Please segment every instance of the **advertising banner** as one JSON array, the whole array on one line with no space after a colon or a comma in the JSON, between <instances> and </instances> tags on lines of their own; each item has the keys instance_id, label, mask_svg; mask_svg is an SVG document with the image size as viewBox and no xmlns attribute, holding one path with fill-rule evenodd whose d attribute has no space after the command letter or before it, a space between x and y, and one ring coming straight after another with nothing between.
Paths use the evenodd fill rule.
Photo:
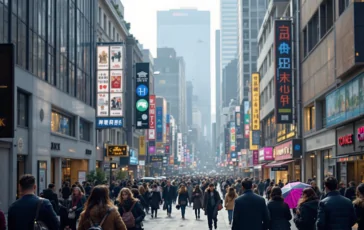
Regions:
<instances>
[{"instance_id":1,"label":"advertising banner","mask_svg":"<svg viewBox=\"0 0 364 230\"><path fill-rule=\"evenodd\" d=\"M134 149L130 148L129 151L129 164L132 165L137 165L139 164L137 151Z\"/></svg>"},{"instance_id":2,"label":"advertising banner","mask_svg":"<svg viewBox=\"0 0 364 230\"><path fill-rule=\"evenodd\" d=\"M122 63L123 57L123 47L121 46L110 46L110 69L123 69L123 61Z\"/></svg>"},{"instance_id":3,"label":"advertising banner","mask_svg":"<svg viewBox=\"0 0 364 230\"><path fill-rule=\"evenodd\" d=\"M139 139L139 155L141 156L145 156L146 152L146 151L145 137L144 136L140 136Z\"/></svg>"},{"instance_id":4,"label":"advertising banner","mask_svg":"<svg viewBox=\"0 0 364 230\"><path fill-rule=\"evenodd\" d=\"M122 94L120 93L110 93L110 117L119 117L123 116L123 106L122 102L123 102L122 98Z\"/></svg>"},{"instance_id":5,"label":"advertising banner","mask_svg":"<svg viewBox=\"0 0 364 230\"><path fill-rule=\"evenodd\" d=\"M150 106L149 111L149 128L151 129L155 129L155 122L156 116L155 118L156 112L156 100L155 102L156 96L154 95L150 95L149 102Z\"/></svg>"},{"instance_id":6,"label":"advertising banner","mask_svg":"<svg viewBox=\"0 0 364 230\"><path fill-rule=\"evenodd\" d=\"M251 130L255 131L259 131L260 129L260 78L259 73L252 73L251 80L252 78L251 85L251 98L252 108L251 115L252 113L251 121L252 125Z\"/></svg>"},{"instance_id":7,"label":"advertising banner","mask_svg":"<svg viewBox=\"0 0 364 230\"><path fill-rule=\"evenodd\" d=\"M97 117L96 120L96 127L99 128L114 128L123 127L123 118L114 118L108 117L104 118L100 117Z\"/></svg>"},{"instance_id":8,"label":"advertising banner","mask_svg":"<svg viewBox=\"0 0 364 230\"><path fill-rule=\"evenodd\" d=\"M150 156L149 160L150 158L150 161L148 161L152 163L163 162L163 156L157 155L159 156Z\"/></svg>"},{"instance_id":9,"label":"advertising banner","mask_svg":"<svg viewBox=\"0 0 364 230\"><path fill-rule=\"evenodd\" d=\"M177 133L177 155L179 156L183 156L183 148L182 144L183 146L182 139L182 133Z\"/></svg>"},{"instance_id":10,"label":"advertising banner","mask_svg":"<svg viewBox=\"0 0 364 230\"><path fill-rule=\"evenodd\" d=\"M149 141L148 144L148 154L155 154L156 150L155 143L155 141Z\"/></svg>"},{"instance_id":11,"label":"advertising banner","mask_svg":"<svg viewBox=\"0 0 364 230\"><path fill-rule=\"evenodd\" d=\"M109 93L98 93L97 96L97 116L100 117L109 117Z\"/></svg>"},{"instance_id":12,"label":"advertising banner","mask_svg":"<svg viewBox=\"0 0 364 230\"><path fill-rule=\"evenodd\" d=\"M236 131L235 122L230 122L230 151L235 151L236 145L235 147L236 141Z\"/></svg>"},{"instance_id":13,"label":"advertising banner","mask_svg":"<svg viewBox=\"0 0 364 230\"><path fill-rule=\"evenodd\" d=\"M249 144L249 149L252 150L258 150L258 145L253 144L253 131L250 131Z\"/></svg>"},{"instance_id":14,"label":"advertising banner","mask_svg":"<svg viewBox=\"0 0 364 230\"><path fill-rule=\"evenodd\" d=\"M109 70L109 46L107 45L99 45L97 48L97 69L99 70L103 69L105 70Z\"/></svg>"},{"instance_id":15,"label":"advertising banner","mask_svg":"<svg viewBox=\"0 0 364 230\"><path fill-rule=\"evenodd\" d=\"M273 161L274 159L273 152L273 148L271 147L264 147L259 150L259 160L260 162L267 161Z\"/></svg>"},{"instance_id":16,"label":"advertising banner","mask_svg":"<svg viewBox=\"0 0 364 230\"><path fill-rule=\"evenodd\" d=\"M293 120L293 104L292 81L293 81L292 74L292 39L291 35L292 25L292 20L275 20L275 41L274 39L275 55L275 110L276 124L292 124Z\"/></svg>"},{"instance_id":17,"label":"advertising banner","mask_svg":"<svg viewBox=\"0 0 364 230\"><path fill-rule=\"evenodd\" d=\"M136 129L148 129L149 127L149 63L136 63L136 91L135 89L136 95L136 103L135 107L136 111Z\"/></svg>"},{"instance_id":18,"label":"advertising banner","mask_svg":"<svg viewBox=\"0 0 364 230\"><path fill-rule=\"evenodd\" d=\"M250 114L249 109L250 111L250 106L249 101L244 101L244 136L245 138L249 138L250 134Z\"/></svg>"},{"instance_id":19,"label":"advertising banner","mask_svg":"<svg viewBox=\"0 0 364 230\"><path fill-rule=\"evenodd\" d=\"M157 142L162 142L163 140L163 108L161 107L156 107L156 138Z\"/></svg>"},{"instance_id":20,"label":"advertising banner","mask_svg":"<svg viewBox=\"0 0 364 230\"><path fill-rule=\"evenodd\" d=\"M112 70L114 71L110 71L110 92L113 93L119 93L123 92L122 81L122 71L118 70Z\"/></svg>"},{"instance_id":21,"label":"advertising banner","mask_svg":"<svg viewBox=\"0 0 364 230\"><path fill-rule=\"evenodd\" d=\"M225 138L224 137L225 141L225 154L229 154L230 150L230 135L229 130L230 132L229 128L225 128L224 130L224 134Z\"/></svg>"},{"instance_id":22,"label":"advertising banner","mask_svg":"<svg viewBox=\"0 0 364 230\"><path fill-rule=\"evenodd\" d=\"M129 155L128 156L127 146L125 145L108 145L107 148L107 156L110 157L128 157Z\"/></svg>"},{"instance_id":23,"label":"advertising banner","mask_svg":"<svg viewBox=\"0 0 364 230\"><path fill-rule=\"evenodd\" d=\"M257 150L253 150L253 165L258 165L259 163L259 151Z\"/></svg>"},{"instance_id":24,"label":"advertising banner","mask_svg":"<svg viewBox=\"0 0 364 230\"><path fill-rule=\"evenodd\" d=\"M101 71L97 71L97 92L102 93L108 93L109 91L109 71L105 70L99 70Z\"/></svg>"}]
</instances>

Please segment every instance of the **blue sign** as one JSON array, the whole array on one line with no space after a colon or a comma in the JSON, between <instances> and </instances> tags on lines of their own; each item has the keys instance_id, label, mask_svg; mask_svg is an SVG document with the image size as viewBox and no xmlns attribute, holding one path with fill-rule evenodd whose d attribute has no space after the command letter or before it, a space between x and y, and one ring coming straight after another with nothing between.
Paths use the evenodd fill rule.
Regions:
<instances>
[{"instance_id":1,"label":"blue sign","mask_svg":"<svg viewBox=\"0 0 364 230\"><path fill-rule=\"evenodd\" d=\"M163 141L163 108L161 107L156 107L156 141L159 142Z\"/></svg>"},{"instance_id":2,"label":"blue sign","mask_svg":"<svg viewBox=\"0 0 364 230\"><path fill-rule=\"evenodd\" d=\"M137 156L135 151L134 149L130 149L129 152L129 164L132 165L137 165L139 164L138 160L138 156Z\"/></svg>"},{"instance_id":3,"label":"blue sign","mask_svg":"<svg viewBox=\"0 0 364 230\"><path fill-rule=\"evenodd\" d=\"M237 153L235 152L231 152L231 158L236 158L237 157Z\"/></svg>"},{"instance_id":4,"label":"blue sign","mask_svg":"<svg viewBox=\"0 0 364 230\"><path fill-rule=\"evenodd\" d=\"M96 120L96 129L111 128L119 128L123 127L123 118L108 118L110 117L105 118L97 117Z\"/></svg>"},{"instance_id":5,"label":"blue sign","mask_svg":"<svg viewBox=\"0 0 364 230\"><path fill-rule=\"evenodd\" d=\"M136 89L136 94L140 97L144 97L148 95L148 87L145 85L139 85Z\"/></svg>"}]
</instances>

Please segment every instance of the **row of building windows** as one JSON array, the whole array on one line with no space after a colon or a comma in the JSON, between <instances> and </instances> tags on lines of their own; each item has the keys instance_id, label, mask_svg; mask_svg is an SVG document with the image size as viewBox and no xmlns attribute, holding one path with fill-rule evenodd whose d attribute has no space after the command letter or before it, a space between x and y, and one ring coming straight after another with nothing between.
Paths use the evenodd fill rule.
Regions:
<instances>
[{"instance_id":1,"label":"row of building windows","mask_svg":"<svg viewBox=\"0 0 364 230\"><path fill-rule=\"evenodd\" d=\"M274 61L274 46L272 45L269 50L259 69L259 71L261 79L263 79L267 72L269 68L270 68Z\"/></svg>"},{"instance_id":2,"label":"row of building windows","mask_svg":"<svg viewBox=\"0 0 364 230\"><path fill-rule=\"evenodd\" d=\"M111 40L116 41L122 41L122 39L118 32L117 32L115 27L112 23L110 19L109 20L105 12L104 13L101 7L99 7L98 10L98 15L97 19L100 26L105 32L109 37Z\"/></svg>"},{"instance_id":3,"label":"row of building windows","mask_svg":"<svg viewBox=\"0 0 364 230\"><path fill-rule=\"evenodd\" d=\"M260 100L261 106L262 107L267 104L269 100L273 97L274 97L275 93L274 88L274 79L273 79L271 80L270 80L266 87L263 90L260 96Z\"/></svg>"}]
</instances>

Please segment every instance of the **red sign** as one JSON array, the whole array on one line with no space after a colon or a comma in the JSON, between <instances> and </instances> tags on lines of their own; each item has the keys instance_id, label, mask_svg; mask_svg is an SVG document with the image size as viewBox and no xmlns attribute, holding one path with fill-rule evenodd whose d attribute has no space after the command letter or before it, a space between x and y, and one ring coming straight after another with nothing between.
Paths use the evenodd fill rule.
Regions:
<instances>
[{"instance_id":1,"label":"red sign","mask_svg":"<svg viewBox=\"0 0 364 230\"><path fill-rule=\"evenodd\" d=\"M364 126L359 128L358 127L357 132L358 132L357 137L358 141L364 141Z\"/></svg>"},{"instance_id":2,"label":"red sign","mask_svg":"<svg viewBox=\"0 0 364 230\"><path fill-rule=\"evenodd\" d=\"M253 165L258 165L259 163L259 151L257 150L253 150Z\"/></svg>"},{"instance_id":3,"label":"red sign","mask_svg":"<svg viewBox=\"0 0 364 230\"><path fill-rule=\"evenodd\" d=\"M156 136L155 130L156 126L155 127L156 119L156 96L154 95L150 95L149 98L149 124L148 139L151 140L155 140Z\"/></svg>"},{"instance_id":4,"label":"red sign","mask_svg":"<svg viewBox=\"0 0 364 230\"><path fill-rule=\"evenodd\" d=\"M353 134L349 134L338 138L339 144L341 146L352 145L353 143Z\"/></svg>"}]
</instances>

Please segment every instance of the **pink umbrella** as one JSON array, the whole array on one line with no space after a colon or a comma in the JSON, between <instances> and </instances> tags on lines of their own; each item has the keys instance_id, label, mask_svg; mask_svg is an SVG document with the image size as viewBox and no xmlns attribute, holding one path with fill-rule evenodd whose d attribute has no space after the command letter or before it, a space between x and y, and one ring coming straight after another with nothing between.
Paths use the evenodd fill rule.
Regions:
<instances>
[{"instance_id":1,"label":"pink umbrella","mask_svg":"<svg viewBox=\"0 0 364 230\"><path fill-rule=\"evenodd\" d=\"M282 195L284 198L284 202L288 204L289 208L296 208L299 200L301 198L303 189L304 189L311 186L307 184L299 182L296 182L288 184L282 188Z\"/></svg>"}]
</instances>

